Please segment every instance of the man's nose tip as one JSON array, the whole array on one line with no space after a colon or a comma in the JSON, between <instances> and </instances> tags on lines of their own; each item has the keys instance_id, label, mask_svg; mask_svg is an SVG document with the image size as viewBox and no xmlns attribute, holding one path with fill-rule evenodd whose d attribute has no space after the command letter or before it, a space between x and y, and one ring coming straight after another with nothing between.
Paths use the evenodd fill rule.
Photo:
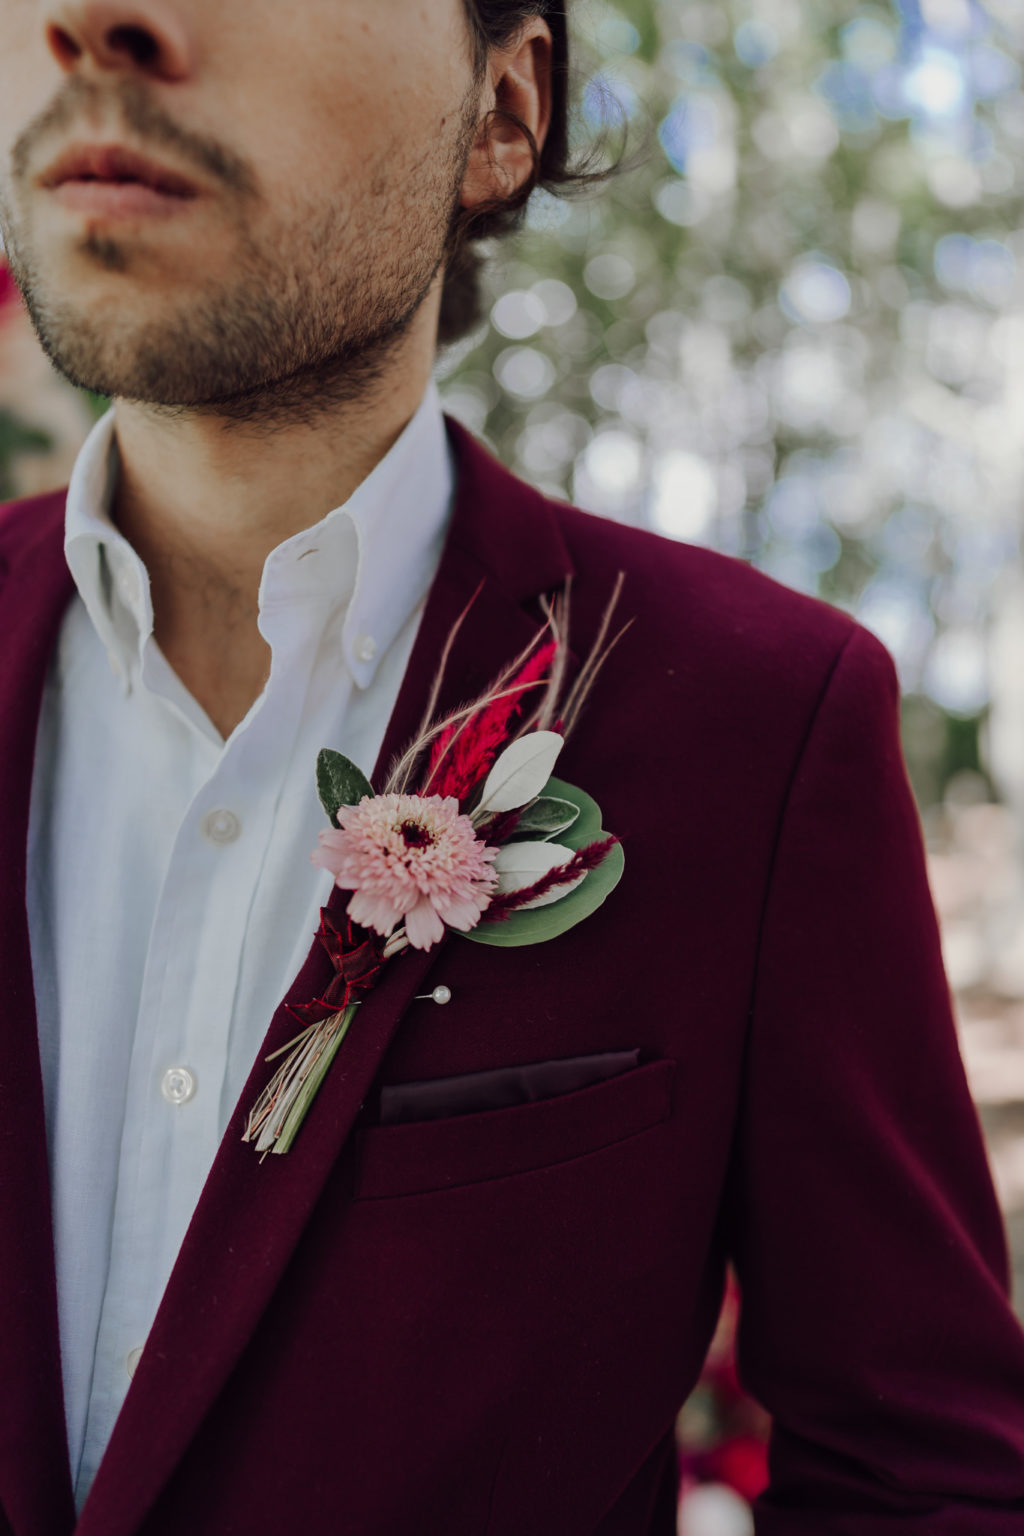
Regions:
<instances>
[{"instance_id":1,"label":"man's nose tip","mask_svg":"<svg viewBox=\"0 0 1024 1536\"><path fill-rule=\"evenodd\" d=\"M183 79L191 69L191 50L185 25L171 5L153 0L136 0L132 3L120 3L116 0L61 0L46 7L45 34L51 52L65 71L70 73L88 64L106 70L127 70L166 80Z\"/></svg>"}]
</instances>

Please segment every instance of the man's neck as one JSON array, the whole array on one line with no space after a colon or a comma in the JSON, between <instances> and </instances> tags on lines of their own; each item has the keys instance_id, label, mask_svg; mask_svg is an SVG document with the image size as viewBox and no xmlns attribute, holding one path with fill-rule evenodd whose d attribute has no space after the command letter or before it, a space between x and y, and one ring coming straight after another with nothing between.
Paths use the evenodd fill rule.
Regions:
<instances>
[{"instance_id":1,"label":"man's neck","mask_svg":"<svg viewBox=\"0 0 1024 1536\"><path fill-rule=\"evenodd\" d=\"M307 418L292 424L226 421L212 414L184 411L175 415L134 402L116 401L115 417L121 469L112 510L114 520L146 565L151 579L155 637L167 659L223 736L227 737L261 692L269 670L270 652L257 627L259 586L265 560L277 545L346 501L391 447L417 409L429 380L432 351L424 347L358 399L324 409L314 425Z\"/></svg>"}]
</instances>

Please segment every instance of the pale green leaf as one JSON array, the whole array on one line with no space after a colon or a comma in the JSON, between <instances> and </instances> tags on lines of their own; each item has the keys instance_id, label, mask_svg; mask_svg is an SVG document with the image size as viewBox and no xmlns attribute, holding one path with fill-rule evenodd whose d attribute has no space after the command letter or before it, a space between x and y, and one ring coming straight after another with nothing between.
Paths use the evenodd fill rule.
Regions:
<instances>
[{"instance_id":1,"label":"pale green leaf","mask_svg":"<svg viewBox=\"0 0 1024 1536\"><path fill-rule=\"evenodd\" d=\"M500 849L494 867L498 875L498 892L516 891L532 885L553 870L569 862L573 855L574 849L545 841L508 843ZM554 903L567 897L586 877L585 871L571 882L561 885L533 898L517 910L524 912Z\"/></svg>"},{"instance_id":2,"label":"pale green leaf","mask_svg":"<svg viewBox=\"0 0 1024 1536\"><path fill-rule=\"evenodd\" d=\"M532 840L548 840L565 832L575 823L579 815L578 808L565 799L545 795L539 797L524 810L509 841Z\"/></svg>"},{"instance_id":3,"label":"pale green leaf","mask_svg":"<svg viewBox=\"0 0 1024 1536\"><path fill-rule=\"evenodd\" d=\"M481 800L474 814L475 819L519 808L540 794L546 783L563 745L563 737L552 731L532 731L513 742L496 760L484 784Z\"/></svg>"}]
</instances>

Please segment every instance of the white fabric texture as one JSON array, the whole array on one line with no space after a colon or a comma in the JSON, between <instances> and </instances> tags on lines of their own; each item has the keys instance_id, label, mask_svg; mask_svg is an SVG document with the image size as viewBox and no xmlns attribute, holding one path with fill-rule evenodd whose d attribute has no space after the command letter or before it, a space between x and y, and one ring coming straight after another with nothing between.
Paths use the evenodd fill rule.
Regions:
<instances>
[{"instance_id":1,"label":"white fabric texture","mask_svg":"<svg viewBox=\"0 0 1024 1536\"><path fill-rule=\"evenodd\" d=\"M74 467L67 502L65 551L76 586L50 667L38 733L29 835L28 908L46 1107L67 1425L78 1508L92 1482L220 1140L274 1011L308 953L332 879L307 859L325 822L315 789L315 754L330 745L372 771L411 651L450 515L454 473L436 388L432 384L418 412L383 460L344 505L275 548L265 562L259 593L259 629L271 649L270 677L261 696L225 742L155 645L147 569L108 516L119 465L113 411L95 425Z\"/></svg>"}]
</instances>

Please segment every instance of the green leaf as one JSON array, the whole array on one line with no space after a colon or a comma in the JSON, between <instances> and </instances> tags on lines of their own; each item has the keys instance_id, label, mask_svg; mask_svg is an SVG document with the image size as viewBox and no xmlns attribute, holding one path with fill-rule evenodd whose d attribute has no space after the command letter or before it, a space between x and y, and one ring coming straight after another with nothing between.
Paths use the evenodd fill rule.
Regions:
<instances>
[{"instance_id":1,"label":"green leaf","mask_svg":"<svg viewBox=\"0 0 1024 1536\"><path fill-rule=\"evenodd\" d=\"M571 828L579 817L580 812L578 807L565 799L546 795L539 797L524 810L508 842L535 840L547 841Z\"/></svg>"},{"instance_id":2,"label":"green leaf","mask_svg":"<svg viewBox=\"0 0 1024 1536\"><path fill-rule=\"evenodd\" d=\"M564 839L566 845L577 850L609 834L602 828L602 813L593 798L580 789L552 777L544 787L544 795L551 794L567 800L577 808L579 814L570 832Z\"/></svg>"},{"instance_id":3,"label":"green leaf","mask_svg":"<svg viewBox=\"0 0 1024 1536\"><path fill-rule=\"evenodd\" d=\"M582 883L559 901L544 907L514 912L507 919L488 924L485 919L462 937L475 942L500 947L516 947L545 941L559 936L593 913L617 885L624 869L624 854L620 845L615 845L599 866L587 874ZM607 835L601 827L601 812L595 801L581 790L552 777L544 787L544 796L565 799L577 808L579 814L571 829L560 839L575 851Z\"/></svg>"},{"instance_id":4,"label":"green leaf","mask_svg":"<svg viewBox=\"0 0 1024 1536\"><path fill-rule=\"evenodd\" d=\"M355 805L363 796L373 796L372 787L360 769L342 754L331 749L322 749L318 755L316 769L317 788L320 800L332 824L337 826L336 813L341 805Z\"/></svg>"}]
</instances>

